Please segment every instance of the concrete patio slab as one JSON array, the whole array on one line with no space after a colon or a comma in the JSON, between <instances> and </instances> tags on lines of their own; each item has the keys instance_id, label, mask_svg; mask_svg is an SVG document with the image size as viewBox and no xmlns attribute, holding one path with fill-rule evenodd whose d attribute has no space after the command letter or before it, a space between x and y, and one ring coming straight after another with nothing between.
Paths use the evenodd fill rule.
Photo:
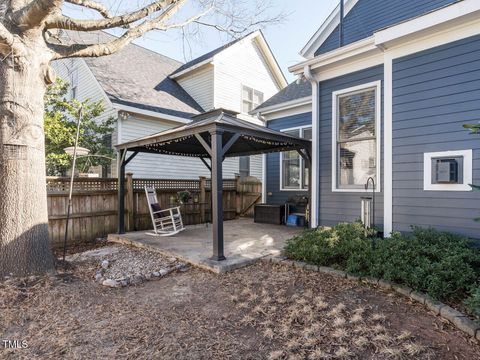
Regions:
<instances>
[{"instance_id":1,"label":"concrete patio slab","mask_svg":"<svg viewBox=\"0 0 480 360\"><path fill-rule=\"evenodd\" d=\"M278 225L262 224L254 223L252 219L240 219L224 222L225 255L227 259L223 261L216 261L209 259L212 255L212 226L207 224L188 226L186 230L181 233L171 237L164 237L147 235L147 231L133 232L121 235L117 234L110 234L107 239L111 242L125 244L149 249L168 256L173 256L183 261L218 273L222 273L251 264L263 257L271 255L279 255L288 239L300 233L302 229Z\"/></svg>"}]
</instances>

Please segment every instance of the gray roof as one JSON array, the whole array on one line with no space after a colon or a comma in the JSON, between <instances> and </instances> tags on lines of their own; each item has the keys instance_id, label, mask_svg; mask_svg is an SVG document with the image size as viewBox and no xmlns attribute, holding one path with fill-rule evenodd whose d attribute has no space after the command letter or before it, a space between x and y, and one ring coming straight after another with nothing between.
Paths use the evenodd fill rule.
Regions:
<instances>
[{"instance_id":1,"label":"gray roof","mask_svg":"<svg viewBox=\"0 0 480 360\"><path fill-rule=\"evenodd\" d=\"M183 64L168 57L134 44L130 44L119 52L112 55L96 58L88 58L84 59L99 83L112 102L165 114L189 119L193 115L203 112L201 107L182 87L168 76ZM111 40L114 36L101 31L88 33L68 31L68 36L72 41L83 43L105 42Z\"/></svg>"},{"instance_id":2,"label":"gray roof","mask_svg":"<svg viewBox=\"0 0 480 360\"><path fill-rule=\"evenodd\" d=\"M270 98L253 110L253 112L272 106L280 104L294 100L303 98L308 97L312 95L311 84L307 81L302 81L298 85L296 81L291 83L286 87Z\"/></svg>"},{"instance_id":3,"label":"gray roof","mask_svg":"<svg viewBox=\"0 0 480 360\"><path fill-rule=\"evenodd\" d=\"M217 54L221 52L235 44L246 37L252 34L253 33L250 33L240 38L234 40L201 56L188 62L177 69L173 72L172 72L171 76L175 75L179 73L205 61L213 57Z\"/></svg>"}]
</instances>

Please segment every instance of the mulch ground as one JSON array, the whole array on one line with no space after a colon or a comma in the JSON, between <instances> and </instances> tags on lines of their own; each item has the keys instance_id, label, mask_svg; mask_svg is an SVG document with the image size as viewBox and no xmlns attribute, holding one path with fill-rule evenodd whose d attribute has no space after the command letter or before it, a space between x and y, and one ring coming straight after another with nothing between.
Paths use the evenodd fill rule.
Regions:
<instances>
[{"instance_id":1,"label":"mulch ground","mask_svg":"<svg viewBox=\"0 0 480 360\"><path fill-rule=\"evenodd\" d=\"M78 264L73 270L59 277L0 282L0 339L25 340L29 346L23 349L4 349L0 342L0 358L61 359L311 359L480 359L480 345L425 309L399 296L319 273L313 273L271 264L261 263L223 275L217 275L191 268L139 286L116 289L105 288L93 282L94 268L91 264Z\"/></svg>"}]
</instances>

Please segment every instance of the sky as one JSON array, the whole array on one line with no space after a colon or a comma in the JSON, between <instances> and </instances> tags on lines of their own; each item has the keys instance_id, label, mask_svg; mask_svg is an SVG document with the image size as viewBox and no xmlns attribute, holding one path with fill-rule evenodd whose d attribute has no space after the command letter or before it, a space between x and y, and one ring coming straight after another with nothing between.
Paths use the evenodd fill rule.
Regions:
<instances>
[{"instance_id":1,"label":"sky","mask_svg":"<svg viewBox=\"0 0 480 360\"><path fill-rule=\"evenodd\" d=\"M288 67L300 62L303 58L299 55L300 51L334 8L340 0L271 0L271 6L263 16L274 16L281 13L286 15L282 23L268 26L264 30L264 34L281 68L290 83L294 79L293 75L288 72ZM145 34L142 38L135 41L135 43L180 61L185 62L199 56L224 44L232 39L225 34L209 28L203 28L199 34L187 37L188 41L184 41L180 30L170 30L166 32L155 31ZM78 18L84 18L93 16L87 11L79 11L74 5L67 5L63 12L67 15ZM104 0L103 2L115 13L133 9L123 6L123 0ZM185 9L179 16L186 16L195 13L193 6ZM254 7L257 0L244 0L245 6ZM140 0L129 2L137 6L142 5Z\"/></svg>"}]
</instances>

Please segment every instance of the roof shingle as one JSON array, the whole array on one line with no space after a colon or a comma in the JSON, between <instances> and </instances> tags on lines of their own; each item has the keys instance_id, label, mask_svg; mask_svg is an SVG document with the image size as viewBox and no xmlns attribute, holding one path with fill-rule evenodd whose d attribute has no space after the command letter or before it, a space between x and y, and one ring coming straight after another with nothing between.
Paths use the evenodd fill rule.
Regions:
<instances>
[{"instance_id":1,"label":"roof shingle","mask_svg":"<svg viewBox=\"0 0 480 360\"><path fill-rule=\"evenodd\" d=\"M291 83L286 87L270 98L256 108L253 112L256 112L262 109L272 106L299 99L311 96L312 94L311 86L310 82L306 81L302 81L298 84L296 81Z\"/></svg>"},{"instance_id":2,"label":"roof shingle","mask_svg":"<svg viewBox=\"0 0 480 360\"><path fill-rule=\"evenodd\" d=\"M183 64L168 57L134 44L130 44L117 53L107 56L96 58L85 58L84 60L103 89L112 102L188 119L193 115L203 112L201 107L182 87L168 76ZM86 44L110 41L114 36L101 31L88 33L68 31L68 37L73 41Z\"/></svg>"}]
</instances>

